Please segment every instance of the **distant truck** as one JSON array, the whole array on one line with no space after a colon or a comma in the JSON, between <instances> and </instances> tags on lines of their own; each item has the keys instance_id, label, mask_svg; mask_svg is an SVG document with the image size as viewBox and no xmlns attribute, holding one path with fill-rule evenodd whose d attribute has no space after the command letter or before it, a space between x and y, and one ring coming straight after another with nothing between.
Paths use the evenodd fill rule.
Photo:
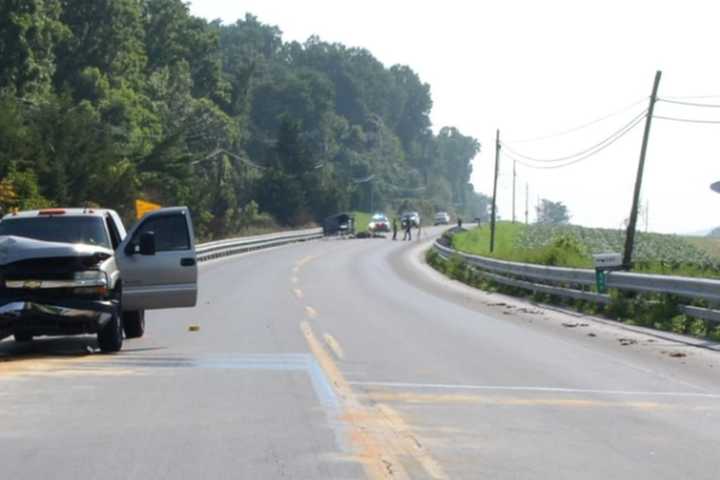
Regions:
<instances>
[{"instance_id":1,"label":"distant truck","mask_svg":"<svg viewBox=\"0 0 720 480\"><path fill-rule=\"evenodd\" d=\"M148 213L127 233L119 215L111 209L46 209L7 214L0 222L0 339L12 335L20 342L27 342L40 335L59 335L96 334L101 352L118 352L123 346L123 332L127 338L142 337L145 329L145 310L195 306L197 297L197 268L192 221L187 207L162 208Z\"/></svg>"}]
</instances>

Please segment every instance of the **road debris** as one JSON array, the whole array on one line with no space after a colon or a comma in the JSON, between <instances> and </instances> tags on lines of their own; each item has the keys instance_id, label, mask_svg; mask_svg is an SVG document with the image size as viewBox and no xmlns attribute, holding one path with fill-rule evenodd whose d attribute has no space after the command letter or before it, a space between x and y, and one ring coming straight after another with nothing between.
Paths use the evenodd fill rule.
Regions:
<instances>
[{"instance_id":1,"label":"road debris","mask_svg":"<svg viewBox=\"0 0 720 480\"><path fill-rule=\"evenodd\" d=\"M200 329L199 325L191 325L188 327L188 331L191 332L196 332L200 330Z\"/></svg>"},{"instance_id":2,"label":"road debris","mask_svg":"<svg viewBox=\"0 0 720 480\"><path fill-rule=\"evenodd\" d=\"M637 340L626 338L619 338L618 340L622 346L626 346L633 345L638 343Z\"/></svg>"}]
</instances>

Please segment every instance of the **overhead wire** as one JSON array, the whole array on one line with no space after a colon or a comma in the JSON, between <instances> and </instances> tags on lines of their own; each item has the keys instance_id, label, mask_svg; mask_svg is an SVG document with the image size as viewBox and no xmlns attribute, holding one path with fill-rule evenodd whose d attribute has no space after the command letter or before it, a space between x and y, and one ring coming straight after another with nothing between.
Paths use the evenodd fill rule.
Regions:
<instances>
[{"instance_id":1,"label":"overhead wire","mask_svg":"<svg viewBox=\"0 0 720 480\"><path fill-rule=\"evenodd\" d=\"M642 116L638 116L630 123L617 132L606 142L594 150L583 155L568 162L560 164L544 165L538 165L530 163L522 159L516 157L512 154L504 154L521 165L529 168L538 169L555 169L562 168L576 164L593 156L609 147L621 139L636 127L645 117L645 111Z\"/></svg>"},{"instance_id":2,"label":"overhead wire","mask_svg":"<svg viewBox=\"0 0 720 480\"><path fill-rule=\"evenodd\" d=\"M626 112L640 104L647 101L648 97L644 97L620 109L591 121L566 130L542 136L516 140L510 140L511 143L527 143L549 139L567 135L576 132L594 125L608 119Z\"/></svg>"},{"instance_id":3,"label":"overhead wire","mask_svg":"<svg viewBox=\"0 0 720 480\"><path fill-rule=\"evenodd\" d=\"M673 104L688 106L696 107L713 108L720 108L720 104L713 104L693 102L689 102L678 100L674 100L666 98L659 98L658 101Z\"/></svg>"},{"instance_id":4,"label":"overhead wire","mask_svg":"<svg viewBox=\"0 0 720 480\"><path fill-rule=\"evenodd\" d=\"M720 94L714 94L710 95L703 95L681 96L666 96L662 98L669 99L677 100L694 99L713 99L720 98Z\"/></svg>"},{"instance_id":5,"label":"overhead wire","mask_svg":"<svg viewBox=\"0 0 720 480\"><path fill-rule=\"evenodd\" d=\"M603 149L610 144L614 143L618 136L623 136L643 119L646 117L648 109L642 110L642 112L609 136L592 146L576 153L569 155L553 158L538 158L523 154L515 150L506 143L501 142L502 147L511 153L513 156L518 157L524 161L528 161L542 163L554 163L565 162L569 160L573 160L579 157L586 158L586 155L592 155Z\"/></svg>"},{"instance_id":6,"label":"overhead wire","mask_svg":"<svg viewBox=\"0 0 720 480\"><path fill-rule=\"evenodd\" d=\"M713 120L693 119L674 117L664 116L658 115L654 115L653 118L664 120L679 122L691 123L700 124L720 124L720 120Z\"/></svg>"}]
</instances>

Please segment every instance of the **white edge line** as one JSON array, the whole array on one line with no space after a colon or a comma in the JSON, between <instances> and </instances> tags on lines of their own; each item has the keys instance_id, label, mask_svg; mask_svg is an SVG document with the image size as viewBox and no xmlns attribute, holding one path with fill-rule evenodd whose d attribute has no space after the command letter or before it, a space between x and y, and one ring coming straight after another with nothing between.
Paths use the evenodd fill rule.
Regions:
<instances>
[{"instance_id":1,"label":"white edge line","mask_svg":"<svg viewBox=\"0 0 720 480\"><path fill-rule=\"evenodd\" d=\"M598 394L632 396L653 396L676 397L687 397L720 399L720 394L708 393L683 392L641 391L611 390L554 387L522 386L469 385L435 384L391 382L378 382L350 381L349 384L359 386L397 388L424 389L461 390L508 391L541 392L568 393L575 393Z\"/></svg>"}]
</instances>

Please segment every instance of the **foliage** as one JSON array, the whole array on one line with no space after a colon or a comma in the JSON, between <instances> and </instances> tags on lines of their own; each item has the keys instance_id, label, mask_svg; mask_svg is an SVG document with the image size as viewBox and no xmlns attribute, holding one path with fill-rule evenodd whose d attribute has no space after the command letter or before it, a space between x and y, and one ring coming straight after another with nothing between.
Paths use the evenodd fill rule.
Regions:
<instances>
[{"instance_id":1,"label":"foliage","mask_svg":"<svg viewBox=\"0 0 720 480\"><path fill-rule=\"evenodd\" d=\"M524 224L504 222L498 222L496 236L496 249L492 255L489 251L490 230L488 225L454 236L454 246L463 251L508 260L532 263L580 268L592 268L592 254L622 251L624 244L624 232L619 230L589 228L571 225ZM720 258L698 248L685 238L680 236L641 232L636 237L636 246L633 258L635 271L648 273L708 277L720 277Z\"/></svg>"},{"instance_id":2,"label":"foliage","mask_svg":"<svg viewBox=\"0 0 720 480\"><path fill-rule=\"evenodd\" d=\"M554 202L547 199L542 199L540 203L536 208L537 218L537 223L544 224L560 225L569 223L570 217L568 209L562 202Z\"/></svg>"},{"instance_id":3,"label":"foliage","mask_svg":"<svg viewBox=\"0 0 720 480\"><path fill-rule=\"evenodd\" d=\"M429 115L433 104L430 87L407 65L384 66L369 51L311 38L304 43L283 41L279 27L266 25L250 14L230 25L194 17L183 0L6 0L0 7L0 178L2 206L97 204L117 209L129 219L134 199L140 197L165 205L186 204L191 208L198 233L203 238L223 237L249 228L256 223L290 226L316 221L336 211L355 209L397 211L401 205L420 211L427 219L439 209L471 217L486 215L486 198L475 193L469 183L472 159L480 149L478 141L449 126L432 133ZM372 176L372 182L356 182Z\"/></svg>"}]
</instances>

